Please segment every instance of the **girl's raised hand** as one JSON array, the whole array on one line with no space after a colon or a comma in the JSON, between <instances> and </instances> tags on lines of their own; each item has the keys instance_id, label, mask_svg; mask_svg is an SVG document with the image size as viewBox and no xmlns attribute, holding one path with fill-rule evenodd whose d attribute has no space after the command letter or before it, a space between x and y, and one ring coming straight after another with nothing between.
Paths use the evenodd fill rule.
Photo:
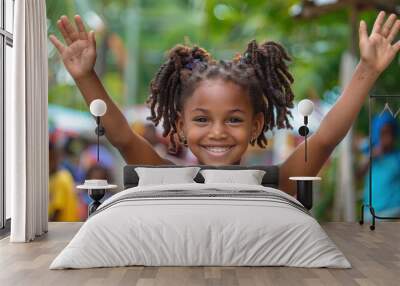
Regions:
<instances>
[{"instance_id":1,"label":"girl's raised hand","mask_svg":"<svg viewBox=\"0 0 400 286\"><path fill-rule=\"evenodd\" d=\"M381 11L378 15L376 19L370 36L368 36L366 21L360 21L359 37L360 41L359 41L361 61L365 63L379 73L383 72L392 61L400 49L400 41L393 43L400 28L400 22L395 14L391 14L385 22L385 12Z\"/></svg>"},{"instance_id":2,"label":"girl's raised hand","mask_svg":"<svg viewBox=\"0 0 400 286\"><path fill-rule=\"evenodd\" d=\"M71 24L66 16L61 16L57 23L58 28L63 36L66 46L58 40L56 36L52 35L50 37L51 41L57 49L62 58L65 66L74 79L78 79L84 77L93 71L96 58L96 45L94 32L86 32L81 16L77 15L74 17L76 28Z\"/></svg>"}]
</instances>

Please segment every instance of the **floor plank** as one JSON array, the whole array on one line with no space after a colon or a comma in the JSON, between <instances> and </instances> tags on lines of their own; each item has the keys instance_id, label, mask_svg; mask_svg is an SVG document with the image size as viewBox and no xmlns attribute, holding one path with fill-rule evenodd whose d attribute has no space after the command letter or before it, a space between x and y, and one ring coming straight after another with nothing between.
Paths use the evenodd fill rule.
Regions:
<instances>
[{"instance_id":1,"label":"floor plank","mask_svg":"<svg viewBox=\"0 0 400 286\"><path fill-rule=\"evenodd\" d=\"M400 222L379 222L375 231L370 231L367 225L361 226L354 223L327 223L322 225L330 237L343 252L352 264L353 269L316 269L281 267L146 267L142 266L77 270L64 270L50 271L48 267L57 254L62 250L80 228L81 223L49 223L49 233L31 243L10 243L8 238L0 240L0 286L31 285L125 285L148 286L178 286L182 285L207 286L223 285L236 286L295 285L391 285L399 285L398 273L400 273Z\"/></svg>"}]
</instances>

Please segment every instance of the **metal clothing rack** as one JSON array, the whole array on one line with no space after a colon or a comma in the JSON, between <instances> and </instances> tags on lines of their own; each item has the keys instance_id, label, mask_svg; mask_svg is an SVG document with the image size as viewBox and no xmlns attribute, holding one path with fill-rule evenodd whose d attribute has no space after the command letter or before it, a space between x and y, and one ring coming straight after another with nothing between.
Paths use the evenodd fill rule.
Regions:
<instances>
[{"instance_id":1,"label":"metal clothing rack","mask_svg":"<svg viewBox=\"0 0 400 286\"><path fill-rule=\"evenodd\" d=\"M368 204L364 204L364 201L361 207L361 218L359 222L361 226L364 222L364 209L365 207L369 208L370 212L372 216L372 223L370 226L370 230L375 230L375 220L378 219L382 219L391 220L400 219L400 217L386 217L377 215L373 206L372 195L372 148L371 125L371 102L373 98L400 98L400 95L388 95L382 96L374 95L370 95L369 98L369 106L368 104L369 112L368 110L369 118L369 199Z\"/></svg>"}]
</instances>

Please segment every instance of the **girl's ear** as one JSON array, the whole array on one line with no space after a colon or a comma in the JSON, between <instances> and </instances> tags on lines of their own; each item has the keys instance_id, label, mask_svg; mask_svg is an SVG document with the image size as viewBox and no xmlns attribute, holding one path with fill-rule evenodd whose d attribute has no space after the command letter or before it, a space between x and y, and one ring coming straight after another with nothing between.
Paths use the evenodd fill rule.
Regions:
<instances>
[{"instance_id":1,"label":"girl's ear","mask_svg":"<svg viewBox=\"0 0 400 286\"><path fill-rule=\"evenodd\" d=\"M251 136L256 138L260 135L263 130L264 122L264 114L261 112L260 112L256 114L253 119L252 130Z\"/></svg>"}]
</instances>

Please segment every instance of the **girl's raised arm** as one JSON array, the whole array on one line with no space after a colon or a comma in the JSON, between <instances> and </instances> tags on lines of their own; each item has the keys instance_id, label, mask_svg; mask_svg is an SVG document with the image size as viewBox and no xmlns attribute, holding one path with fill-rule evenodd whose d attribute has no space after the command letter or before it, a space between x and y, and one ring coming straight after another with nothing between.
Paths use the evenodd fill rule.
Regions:
<instances>
[{"instance_id":1,"label":"girl's raised arm","mask_svg":"<svg viewBox=\"0 0 400 286\"><path fill-rule=\"evenodd\" d=\"M66 68L74 79L85 100L88 105L95 99L102 99L107 105L107 112L101 119L106 131L105 135L112 145L118 149L127 163L132 164L151 164L155 165L166 164L170 164L170 162L159 156L150 143L132 130L122 113L110 98L96 74L94 70L94 66L96 59L96 45L94 32L87 33L81 19L78 15L74 17L77 29L71 24L66 16L62 16L57 23L58 27L64 38L66 45L62 44L54 35L50 35L50 39L58 51L63 61Z\"/></svg>"},{"instance_id":2,"label":"girl's raised arm","mask_svg":"<svg viewBox=\"0 0 400 286\"><path fill-rule=\"evenodd\" d=\"M360 61L349 83L344 90L337 102L323 119L319 128L316 133L311 136L309 142L310 158L308 162L304 162L304 142L298 146L285 162L281 165L280 172L280 188L289 193L294 194L296 188L295 183L287 179L291 176L315 176L334 149L345 136L354 122L363 104L375 82L379 76L387 67L392 61L400 50L400 41L393 43L400 28L400 20L397 20L397 16L393 14L385 21L385 12L380 12L375 22L370 36L368 36L367 27L365 22L361 20L359 32Z\"/></svg>"}]
</instances>

